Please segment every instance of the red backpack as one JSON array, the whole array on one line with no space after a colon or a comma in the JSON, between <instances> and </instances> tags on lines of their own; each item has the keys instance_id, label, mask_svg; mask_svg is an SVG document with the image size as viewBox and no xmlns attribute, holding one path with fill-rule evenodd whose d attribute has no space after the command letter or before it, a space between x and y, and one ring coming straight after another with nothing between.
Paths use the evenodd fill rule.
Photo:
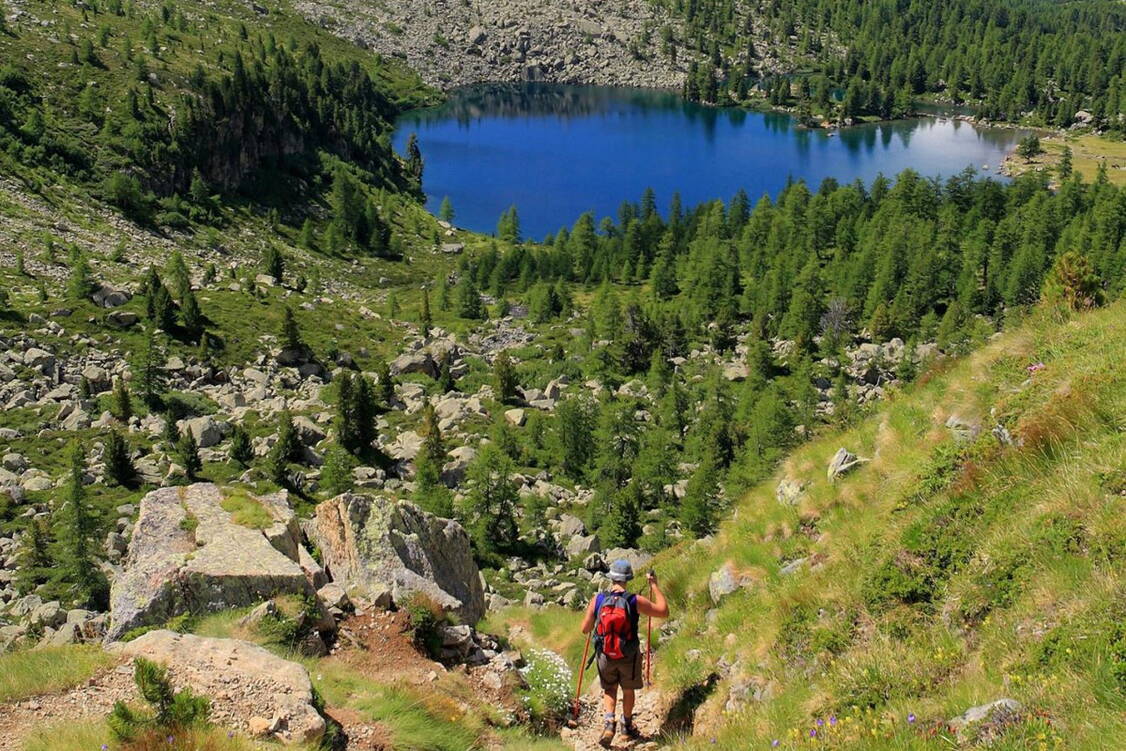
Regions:
<instances>
[{"instance_id":1,"label":"red backpack","mask_svg":"<svg viewBox=\"0 0 1126 751\"><path fill-rule=\"evenodd\" d=\"M596 604L595 650L605 655L608 659L617 660L637 654L640 642L637 630L638 616L635 597L624 592L599 593Z\"/></svg>"}]
</instances>

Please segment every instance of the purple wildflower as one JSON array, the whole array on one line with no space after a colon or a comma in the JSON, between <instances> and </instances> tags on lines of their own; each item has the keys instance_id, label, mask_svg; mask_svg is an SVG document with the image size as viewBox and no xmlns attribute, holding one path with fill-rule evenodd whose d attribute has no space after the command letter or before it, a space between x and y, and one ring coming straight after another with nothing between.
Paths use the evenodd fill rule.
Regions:
<instances>
[{"instance_id":1,"label":"purple wildflower","mask_svg":"<svg viewBox=\"0 0 1126 751\"><path fill-rule=\"evenodd\" d=\"M916 720L916 715L912 713L908 713L907 719L908 723L914 723Z\"/></svg>"},{"instance_id":2,"label":"purple wildflower","mask_svg":"<svg viewBox=\"0 0 1126 751\"><path fill-rule=\"evenodd\" d=\"M809 734L809 738L813 738L817 737L817 730L815 729L810 729Z\"/></svg>"},{"instance_id":3,"label":"purple wildflower","mask_svg":"<svg viewBox=\"0 0 1126 751\"><path fill-rule=\"evenodd\" d=\"M780 743L778 739L774 739L771 743L771 747L778 747Z\"/></svg>"},{"instance_id":4,"label":"purple wildflower","mask_svg":"<svg viewBox=\"0 0 1126 751\"><path fill-rule=\"evenodd\" d=\"M816 721L816 725L821 728L824 724L824 720L820 718L819 717Z\"/></svg>"},{"instance_id":5,"label":"purple wildflower","mask_svg":"<svg viewBox=\"0 0 1126 751\"><path fill-rule=\"evenodd\" d=\"M837 723L837 718L834 716L830 716L829 721L830 726L835 726Z\"/></svg>"}]
</instances>

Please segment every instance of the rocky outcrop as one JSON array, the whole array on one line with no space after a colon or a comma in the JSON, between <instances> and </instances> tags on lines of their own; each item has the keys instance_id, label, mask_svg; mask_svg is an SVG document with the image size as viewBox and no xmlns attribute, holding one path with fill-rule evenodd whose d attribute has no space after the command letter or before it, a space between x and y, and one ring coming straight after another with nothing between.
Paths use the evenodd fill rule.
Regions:
<instances>
[{"instance_id":1,"label":"rocky outcrop","mask_svg":"<svg viewBox=\"0 0 1126 751\"><path fill-rule=\"evenodd\" d=\"M688 56L677 62L661 52L652 30L663 25L677 26L677 21L661 7L641 0L573 0L567 3L526 0L467 4L459 0L433 0L423 5L411 0L393 0L377 4L346 0L340 4L319 0L301 0L295 5L300 13L342 37L383 54L402 58L429 83L446 89L481 82L541 81L676 88L681 85Z\"/></svg>"},{"instance_id":2,"label":"rocky outcrop","mask_svg":"<svg viewBox=\"0 0 1126 751\"><path fill-rule=\"evenodd\" d=\"M311 594L322 573L302 545L302 534L284 492L255 498L242 491L224 491L209 482L183 487L162 488L144 496L121 574L114 580L111 592L111 625L106 639L114 640L135 627L163 624L170 618L183 613L209 612L250 605L279 594Z\"/></svg>"},{"instance_id":3,"label":"rocky outcrop","mask_svg":"<svg viewBox=\"0 0 1126 751\"><path fill-rule=\"evenodd\" d=\"M972 707L959 716L951 719L947 723L948 728L953 732L960 743L979 742L987 745L1003 733L1006 726L1019 721L1023 707L1018 701L1010 698L1002 698L986 704Z\"/></svg>"},{"instance_id":4,"label":"rocky outcrop","mask_svg":"<svg viewBox=\"0 0 1126 751\"><path fill-rule=\"evenodd\" d=\"M347 493L319 505L306 531L321 553L323 562L334 581L369 598L378 593L390 591L394 603L403 603L415 593L425 595L466 624L473 624L485 614L484 592L479 572L473 558L467 533L457 522L437 517L408 502L383 497Z\"/></svg>"},{"instance_id":5,"label":"rocky outcrop","mask_svg":"<svg viewBox=\"0 0 1126 751\"><path fill-rule=\"evenodd\" d=\"M832 458L827 469L827 477L830 482L834 481L868 460L859 457L842 447L836 453Z\"/></svg>"},{"instance_id":6,"label":"rocky outcrop","mask_svg":"<svg viewBox=\"0 0 1126 751\"><path fill-rule=\"evenodd\" d=\"M220 725L246 731L253 735L270 737L285 743L316 743L325 734L325 721L314 706L313 688L305 667L276 656L259 646L232 639L208 638L157 629L129 642L112 645L111 650L127 657L147 659L166 666L173 684L177 689L187 687L211 700L211 719Z\"/></svg>"}]
</instances>

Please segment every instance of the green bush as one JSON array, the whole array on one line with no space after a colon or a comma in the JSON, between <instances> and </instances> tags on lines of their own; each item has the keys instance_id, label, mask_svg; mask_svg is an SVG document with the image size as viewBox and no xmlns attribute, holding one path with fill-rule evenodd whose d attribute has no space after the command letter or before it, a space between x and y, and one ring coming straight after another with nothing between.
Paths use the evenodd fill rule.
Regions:
<instances>
[{"instance_id":1,"label":"green bush","mask_svg":"<svg viewBox=\"0 0 1126 751\"><path fill-rule=\"evenodd\" d=\"M863 595L869 606L880 608L897 601L907 604L924 604L933 602L939 595L939 587L954 573L970 559L974 549L972 530L983 512L978 503L970 496L959 496L945 501L926 518L905 529L900 542L902 546L885 560L863 584Z\"/></svg>"},{"instance_id":2,"label":"green bush","mask_svg":"<svg viewBox=\"0 0 1126 751\"><path fill-rule=\"evenodd\" d=\"M106 722L115 736L122 741L130 741L143 731L153 729L168 730L185 729L205 724L210 710L209 700L205 697L195 696L189 688L174 692L166 669L144 658L136 658L134 678L142 698L151 706L152 715L143 714L120 701L116 703Z\"/></svg>"},{"instance_id":3,"label":"green bush","mask_svg":"<svg viewBox=\"0 0 1126 751\"><path fill-rule=\"evenodd\" d=\"M410 596L405 608L410 622L410 630L415 646L422 650L432 658L436 659L440 654L442 643L442 628L448 621L441 608L428 598L420 594Z\"/></svg>"}]
</instances>

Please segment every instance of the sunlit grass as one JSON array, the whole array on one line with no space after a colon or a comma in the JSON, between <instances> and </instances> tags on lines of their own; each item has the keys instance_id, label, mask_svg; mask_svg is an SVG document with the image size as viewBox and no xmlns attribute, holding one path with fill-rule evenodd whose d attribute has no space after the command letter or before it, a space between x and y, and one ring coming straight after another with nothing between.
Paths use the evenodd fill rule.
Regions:
<instances>
[{"instance_id":1,"label":"sunlit grass","mask_svg":"<svg viewBox=\"0 0 1126 751\"><path fill-rule=\"evenodd\" d=\"M1115 620L1121 616L1126 524L1116 472L1126 464L1126 371L1126 304L1061 322L1036 312L1015 330L885 401L877 412L850 429L816 438L789 457L774 478L749 492L710 544L684 543L660 555L656 566L681 626L678 637L662 646L655 679L673 697L702 684L720 663L735 667L699 700L693 734L676 742L688 747L808 748L812 730L823 747L881 751L942 748L945 722L971 706L1010 696L1027 706L1025 718L996 741L994 749L1078 748L1111 751L1123 736L1125 698L1111 641ZM867 580L883 561L895 559L913 525L924 525L943 504L961 498L981 515L968 517L968 557L940 573L930 602L874 606L865 599ZM530 623L529 633L571 650L563 615L516 612L499 615L500 620ZM712 614L707 577L726 561L754 575L745 589L727 596ZM873 460L834 484L824 478L829 457L841 446ZM953 414L981 424L983 435L961 458L944 421ZM724 711L734 677L767 688L766 699ZM782 477L803 481L807 490L795 507L778 504L773 491ZM780 566L802 556L813 562L790 576L779 576ZM1017 444L1003 447L989 432L997 424L1007 427Z\"/></svg>"},{"instance_id":2,"label":"sunlit grass","mask_svg":"<svg viewBox=\"0 0 1126 751\"><path fill-rule=\"evenodd\" d=\"M68 646L29 651L20 651L0 656L0 703L16 701L33 696L60 692L84 683L97 672L113 663L113 658L95 646Z\"/></svg>"}]
</instances>

